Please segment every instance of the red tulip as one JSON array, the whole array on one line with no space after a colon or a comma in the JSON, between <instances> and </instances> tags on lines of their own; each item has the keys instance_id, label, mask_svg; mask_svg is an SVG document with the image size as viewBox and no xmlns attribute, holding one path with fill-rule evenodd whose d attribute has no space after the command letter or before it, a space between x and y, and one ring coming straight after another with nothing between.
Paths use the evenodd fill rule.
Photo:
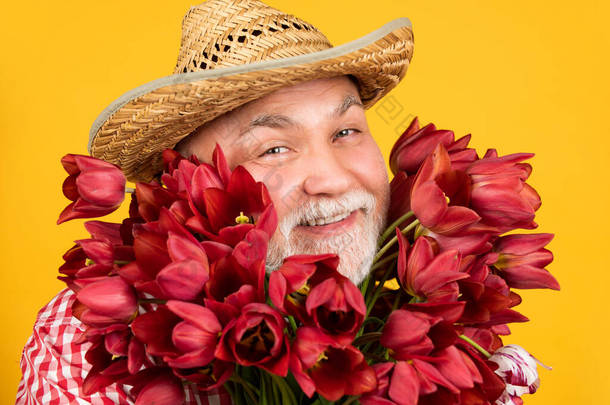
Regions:
<instances>
[{"instance_id":1,"label":"red tulip","mask_svg":"<svg viewBox=\"0 0 610 405\"><path fill-rule=\"evenodd\" d=\"M68 154L61 159L62 164L69 175L64 182L63 187L64 195L73 202L65 208L59 217L57 224L73 219L97 217L106 215L116 210L124 200L126 179L121 170L117 166L101 160L87 156Z\"/></svg>"},{"instance_id":2,"label":"red tulip","mask_svg":"<svg viewBox=\"0 0 610 405\"><path fill-rule=\"evenodd\" d=\"M311 327L302 327L297 330L297 337L293 343L290 361L290 369L301 388L307 396L311 398L315 391L330 401L335 401L345 395L359 395L373 390L376 386L376 379L374 370L368 365L362 353L352 346L341 344L318 329Z\"/></svg>"},{"instance_id":3,"label":"red tulip","mask_svg":"<svg viewBox=\"0 0 610 405\"><path fill-rule=\"evenodd\" d=\"M413 247L407 257L408 241L397 228L396 232L399 244L399 252L397 268L399 281L409 294L422 300L435 301L457 301L458 289L456 281L469 277L468 274L459 271L460 256L456 250L446 251L435 255L432 245L426 236L417 238Z\"/></svg>"},{"instance_id":4,"label":"red tulip","mask_svg":"<svg viewBox=\"0 0 610 405\"><path fill-rule=\"evenodd\" d=\"M197 261L191 260L183 260L185 261L174 262L170 264L158 273L156 280L161 290L167 298L189 301L195 299L203 290L205 282L209 279L208 269L204 265Z\"/></svg>"},{"instance_id":5,"label":"red tulip","mask_svg":"<svg viewBox=\"0 0 610 405\"><path fill-rule=\"evenodd\" d=\"M467 207L469 198L470 182L464 172L453 170L448 152L440 143L425 160L421 166L414 181L411 191L411 209L424 227L437 234L449 236L458 236L470 233L464 233L470 225L475 224L480 218L476 212Z\"/></svg>"},{"instance_id":6,"label":"red tulip","mask_svg":"<svg viewBox=\"0 0 610 405\"><path fill-rule=\"evenodd\" d=\"M366 314L366 307L363 296L358 288L346 277L330 277L312 288L306 300L306 308L309 316L311 316L314 324L329 334L342 343L349 344L353 339L360 328Z\"/></svg>"},{"instance_id":7,"label":"red tulip","mask_svg":"<svg viewBox=\"0 0 610 405\"><path fill-rule=\"evenodd\" d=\"M390 167L395 176L398 172L403 171L410 175L415 174L424 160L426 159L439 144L444 146L451 154L451 161L461 168L463 164L471 162L477 159L476 150L467 148L470 138L469 134L455 141L453 131L436 129L435 125L431 123L420 129L417 117L412 120L409 126L394 145L390 154Z\"/></svg>"},{"instance_id":8,"label":"red tulip","mask_svg":"<svg viewBox=\"0 0 610 405\"><path fill-rule=\"evenodd\" d=\"M481 376L473 363L453 345L458 338L450 324L441 322L441 318L437 318L421 313L404 310L397 310L391 313L384 327L380 341L383 346L391 350L392 357L400 361L406 361L414 368L420 380L420 395L427 395L437 390L436 386L442 386L454 394L458 394L461 388L471 388L476 383L482 381Z\"/></svg>"},{"instance_id":9,"label":"red tulip","mask_svg":"<svg viewBox=\"0 0 610 405\"><path fill-rule=\"evenodd\" d=\"M137 300L133 289L120 277L116 276L102 279L86 286L77 293L77 299L96 314L114 319L118 322L128 322L136 314L137 306Z\"/></svg>"},{"instance_id":10,"label":"red tulip","mask_svg":"<svg viewBox=\"0 0 610 405\"><path fill-rule=\"evenodd\" d=\"M120 232L120 228L121 224L111 223L95 220L97 221L89 221L85 222L84 226L91 235L93 239L102 241L108 243L112 245L122 245L123 243Z\"/></svg>"},{"instance_id":11,"label":"red tulip","mask_svg":"<svg viewBox=\"0 0 610 405\"><path fill-rule=\"evenodd\" d=\"M191 181L186 183L188 199L194 216L188 219L186 223L189 228L203 235L210 240L234 246L252 229L258 229L266 232L269 238L273 235L277 224L277 216L267 189L262 182L256 182L246 169L240 165L231 172L218 144L213 155L215 166L204 164L199 165L193 172Z\"/></svg>"},{"instance_id":12,"label":"red tulip","mask_svg":"<svg viewBox=\"0 0 610 405\"><path fill-rule=\"evenodd\" d=\"M244 305L253 301L264 302L265 298L264 282L265 276L265 263L267 247L267 235L262 231L253 228L246 236L245 240L239 242L229 254L212 263L210 267L210 279L206 282L204 289L206 296L210 299L218 302L230 304L236 308L240 308Z\"/></svg>"},{"instance_id":13,"label":"red tulip","mask_svg":"<svg viewBox=\"0 0 610 405\"><path fill-rule=\"evenodd\" d=\"M194 171L200 164L199 160L194 155L187 159L182 156L179 152L171 149L165 149L162 153L165 171L162 175L161 179L164 185L172 192L176 193L183 192L190 188Z\"/></svg>"},{"instance_id":14,"label":"red tulip","mask_svg":"<svg viewBox=\"0 0 610 405\"><path fill-rule=\"evenodd\" d=\"M340 279L345 278L336 271L339 261L339 257L333 254L325 254L323 255L296 255L286 258L279 269L271 273L269 281L269 296L273 304L282 312L296 317L303 322L309 322L309 318L305 305L305 301L312 287L329 278L333 278Z\"/></svg>"},{"instance_id":15,"label":"red tulip","mask_svg":"<svg viewBox=\"0 0 610 405\"><path fill-rule=\"evenodd\" d=\"M492 265L500 271L500 275L505 279L509 286L516 288L548 288L556 290L560 289L559 283L555 279L544 267L551 263L553 259L552 253L548 250L543 248L553 239L553 234L535 234L519 235L515 234L501 237L494 244L494 251L498 253L498 260Z\"/></svg>"},{"instance_id":16,"label":"red tulip","mask_svg":"<svg viewBox=\"0 0 610 405\"><path fill-rule=\"evenodd\" d=\"M503 279L490 271L489 264L494 261L497 254L491 253L481 257L467 256L462 261L462 271L469 274L470 278L459 281L460 291L460 298L466 305L462 316L458 322L471 326L486 327L513 322L524 322L528 319L511 308L521 303L519 296L511 290Z\"/></svg>"},{"instance_id":17,"label":"red tulip","mask_svg":"<svg viewBox=\"0 0 610 405\"><path fill-rule=\"evenodd\" d=\"M410 198L411 190L415 176L408 176L405 172L401 171L395 175L390 183L390 206L388 212L388 223L392 223L400 217L411 210L411 203ZM397 225L401 228L407 225L405 223ZM413 219L408 220L412 221Z\"/></svg>"},{"instance_id":18,"label":"red tulip","mask_svg":"<svg viewBox=\"0 0 610 405\"><path fill-rule=\"evenodd\" d=\"M142 314L135 318L131 325L132 332L138 340L144 344L148 354L155 356L169 356L174 357L179 354L172 341L172 332L174 327L182 320L164 305L160 305L153 311Z\"/></svg>"},{"instance_id":19,"label":"red tulip","mask_svg":"<svg viewBox=\"0 0 610 405\"><path fill-rule=\"evenodd\" d=\"M66 283L69 288L75 292L77 292L86 285L91 284L110 274L114 271L115 249L106 242L89 239L76 241L76 245L66 252L63 256L65 263L59 268L59 272L66 276L57 277Z\"/></svg>"},{"instance_id":20,"label":"red tulip","mask_svg":"<svg viewBox=\"0 0 610 405\"><path fill-rule=\"evenodd\" d=\"M129 343L131 335L130 331L127 328L122 330L116 331L105 335L104 342L105 347L108 352L115 356L119 357L123 356L127 356L128 348Z\"/></svg>"},{"instance_id":21,"label":"red tulip","mask_svg":"<svg viewBox=\"0 0 610 405\"><path fill-rule=\"evenodd\" d=\"M177 195L162 187L162 185L154 181L147 183L137 183L135 195L137 202L137 212L145 221L150 222L155 221L159 218L160 212L162 208L168 208L175 202L178 197Z\"/></svg>"},{"instance_id":22,"label":"red tulip","mask_svg":"<svg viewBox=\"0 0 610 405\"><path fill-rule=\"evenodd\" d=\"M173 261L159 272L156 277L159 287L165 296L172 299L178 299L188 301L195 299L203 290L205 284L209 278L209 268L207 256L201 245L196 239L183 236L170 231L167 241L168 253Z\"/></svg>"},{"instance_id":23,"label":"red tulip","mask_svg":"<svg viewBox=\"0 0 610 405\"><path fill-rule=\"evenodd\" d=\"M85 357L88 363L93 365L82 384L82 393L88 396L102 390L109 385L119 381L129 376L127 368L127 361L125 358L112 360L111 355L104 350L103 344L94 344L87 352Z\"/></svg>"},{"instance_id":24,"label":"red tulip","mask_svg":"<svg viewBox=\"0 0 610 405\"><path fill-rule=\"evenodd\" d=\"M466 170L472 182L471 206L483 219L487 224L497 227L502 233L517 228L531 229L537 226L534 221L535 211L541 206L540 198L534 189L525 182L531 173L531 166L521 162L532 157L534 154L520 153L498 157L496 152L491 150L481 159L471 164Z\"/></svg>"},{"instance_id":25,"label":"red tulip","mask_svg":"<svg viewBox=\"0 0 610 405\"><path fill-rule=\"evenodd\" d=\"M428 355L434 348L434 343L427 334L433 326L439 323L442 319L437 317L433 317L423 313L404 310L395 310L390 315L383 329L383 333L380 342L386 348L391 349L394 353L393 357L399 360L408 360L411 356L418 355Z\"/></svg>"},{"instance_id":26,"label":"red tulip","mask_svg":"<svg viewBox=\"0 0 610 405\"><path fill-rule=\"evenodd\" d=\"M165 373L149 381L140 391L135 401L135 405L173 405L184 403L185 395L181 381L176 377L169 373Z\"/></svg>"},{"instance_id":27,"label":"red tulip","mask_svg":"<svg viewBox=\"0 0 610 405\"><path fill-rule=\"evenodd\" d=\"M178 357L170 356L165 358L170 367L185 369L200 367L205 366L213 360L219 333L221 332L222 327L214 313L201 305L179 301L167 301L167 308L184 320L174 326L172 333L172 341L174 345L180 353Z\"/></svg>"},{"instance_id":28,"label":"red tulip","mask_svg":"<svg viewBox=\"0 0 610 405\"><path fill-rule=\"evenodd\" d=\"M420 387L419 379L416 370L409 363L402 361L398 361L395 363L377 363L372 366L375 371L378 382L376 390L370 393L363 395L360 399L361 405L416 405L418 402Z\"/></svg>"},{"instance_id":29,"label":"red tulip","mask_svg":"<svg viewBox=\"0 0 610 405\"><path fill-rule=\"evenodd\" d=\"M285 377L288 371L289 355L289 348L287 339L283 332L285 325L284 319L278 312L266 304L258 303L250 303L243 307L240 316L229 323L223 330L220 342L216 350L216 357L222 360L235 362L244 366L256 366L280 376Z\"/></svg>"}]
</instances>

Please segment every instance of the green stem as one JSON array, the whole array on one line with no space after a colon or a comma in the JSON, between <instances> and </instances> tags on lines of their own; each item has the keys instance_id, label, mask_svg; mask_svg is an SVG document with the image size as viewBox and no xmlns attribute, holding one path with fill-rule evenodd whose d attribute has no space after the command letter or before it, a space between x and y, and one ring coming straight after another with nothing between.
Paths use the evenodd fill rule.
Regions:
<instances>
[{"instance_id":1,"label":"green stem","mask_svg":"<svg viewBox=\"0 0 610 405\"><path fill-rule=\"evenodd\" d=\"M400 217L387 227L385 231L384 231L379 240L379 244L386 240L388 236L395 232L395 228L398 226L407 219L414 215L413 211L409 211Z\"/></svg>"},{"instance_id":2,"label":"green stem","mask_svg":"<svg viewBox=\"0 0 610 405\"><path fill-rule=\"evenodd\" d=\"M361 292L363 296L366 296L367 291L371 276L370 271L369 274L365 279L362 284L360 288ZM371 270L372 272L372 267Z\"/></svg>"},{"instance_id":3,"label":"green stem","mask_svg":"<svg viewBox=\"0 0 610 405\"><path fill-rule=\"evenodd\" d=\"M349 405L353 403L358 400L359 396L355 396L351 397L342 404L344 405Z\"/></svg>"},{"instance_id":4,"label":"green stem","mask_svg":"<svg viewBox=\"0 0 610 405\"><path fill-rule=\"evenodd\" d=\"M390 313L397 309L400 302L400 298L401 298L402 293L400 290L396 292L396 296L393 304L392 309Z\"/></svg>"},{"instance_id":5,"label":"green stem","mask_svg":"<svg viewBox=\"0 0 610 405\"><path fill-rule=\"evenodd\" d=\"M377 341L381 337L382 333L383 332L369 332L364 334L363 334L354 340L353 345L354 346L358 346L362 344Z\"/></svg>"},{"instance_id":6,"label":"green stem","mask_svg":"<svg viewBox=\"0 0 610 405\"><path fill-rule=\"evenodd\" d=\"M390 266L384 274L382 278L379 282L374 291L373 295L370 300L366 303L367 310L366 317L368 317L368 316L380 294L381 294L382 289L390 274L393 269Z\"/></svg>"},{"instance_id":7,"label":"green stem","mask_svg":"<svg viewBox=\"0 0 610 405\"><path fill-rule=\"evenodd\" d=\"M379 250L374 259L373 263L376 263L385 253L393 244L397 242L398 239L396 235L390 240L390 241ZM403 235L405 234L414 228L419 224L419 220L415 220L403 229L402 228L401 232Z\"/></svg>"},{"instance_id":8,"label":"green stem","mask_svg":"<svg viewBox=\"0 0 610 405\"><path fill-rule=\"evenodd\" d=\"M481 353L487 358L491 358L491 354L482 347L477 343L475 341L464 335L459 335L459 337L463 340L467 342Z\"/></svg>"},{"instance_id":9,"label":"green stem","mask_svg":"<svg viewBox=\"0 0 610 405\"><path fill-rule=\"evenodd\" d=\"M375 265L371 267L371 271L373 271L381 267L394 259L398 257L398 252L397 252L393 254L376 263Z\"/></svg>"},{"instance_id":10,"label":"green stem","mask_svg":"<svg viewBox=\"0 0 610 405\"><path fill-rule=\"evenodd\" d=\"M292 390L284 378L271 374L270 375L275 386L277 386L280 391L282 398L281 403L297 404L296 398Z\"/></svg>"},{"instance_id":11,"label":"green stem","mask_svg":"<svg viewBox=\"0 0 610 405\"><path fill-rule=\"evenodd\" d=\"M244 380L236 373L235 373L231 376L230 380L243 386L245 391L252 401L253 405L254 404L258 403L256 396L252 388L250 387L248 382Z\"/></svg>"}]
</instances>

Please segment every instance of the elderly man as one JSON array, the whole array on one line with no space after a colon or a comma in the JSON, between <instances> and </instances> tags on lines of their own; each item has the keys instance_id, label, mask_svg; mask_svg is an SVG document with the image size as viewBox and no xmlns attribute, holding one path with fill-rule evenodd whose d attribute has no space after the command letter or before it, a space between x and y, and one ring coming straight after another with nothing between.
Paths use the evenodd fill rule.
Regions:
<instances>
[{"instance_id":1,"label":"elderly man","mask_svg":"<svg viewBox=\"0 0 610 405\"><path fill-rule=\"evenodd\" d=\"M267 268L275 270L285 257L295 254L336 253L341 257L339 271L357 284L365 277L372 263L377 239L385 221L389 199L388 179L381 153L368 127L364 111L391 90L404 76L412 55L413 41L408 19L396 20L357 40L335 47L311 24L254 0L211 0L188 11L183 22L183 37L177 65L174 74L132 90L113 103L98 117L91 130L90 151L92 155L119 165L131 181L147 181L160 171L162 150L172 146L185 156L195 155L202 161L210 161L215 143L221 146L231 167L242 165L258 180L266 183L277 210L280 226L270 241ZM84 358L87 346L75 344L83 325L71 314L72 292L64 290L40 312L32 336L26 345L22 361L23 376L17 398L17 404L88 404L133 404L127 388L114 384L91 396L83 396L81 386L90 366ZM187 391L187 403L231 403L224 392L198 393Z\"/></svg>"}]
</instances>

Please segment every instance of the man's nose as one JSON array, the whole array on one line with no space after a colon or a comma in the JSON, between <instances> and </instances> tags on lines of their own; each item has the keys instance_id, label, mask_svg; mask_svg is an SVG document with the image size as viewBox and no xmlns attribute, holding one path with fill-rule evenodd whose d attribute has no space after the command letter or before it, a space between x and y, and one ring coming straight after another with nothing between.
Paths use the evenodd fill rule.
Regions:
<instances>
[{"instance_id":1,"label":"man's nose","mask_svg":"<svg viewBox=\"0 0 610 405\"><path fill-rule=\"evenodd\" d=\"M346 162L341 156L341 150L335 150L331 147L320 147L310 153L304 165L307 174L304 180L303 187L305 193L309 195L340 195L348 191L354 187L355 180L349 166L351 164L357 164L357 162Z\"/></svg>"}]
</instances>

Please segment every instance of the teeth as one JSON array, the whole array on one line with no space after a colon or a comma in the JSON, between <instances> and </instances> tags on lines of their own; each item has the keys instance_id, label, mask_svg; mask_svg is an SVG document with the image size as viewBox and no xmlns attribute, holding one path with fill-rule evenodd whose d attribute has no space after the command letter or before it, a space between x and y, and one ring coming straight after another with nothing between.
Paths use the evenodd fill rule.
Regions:
<instances>
[{"instance_id":1,"label":"teeth","mask_svg":"<svg viewBox=\"0 0 610 405\"><path fill-rule=\"evenodd\" d=\"M306 222L306 225L311 226L320 226L330 224L341 221L342 220L346 218L351 214L349 213L343 213L331 217L323 218L319 218L309 221Z\"/></svg>"}]
</instances>

